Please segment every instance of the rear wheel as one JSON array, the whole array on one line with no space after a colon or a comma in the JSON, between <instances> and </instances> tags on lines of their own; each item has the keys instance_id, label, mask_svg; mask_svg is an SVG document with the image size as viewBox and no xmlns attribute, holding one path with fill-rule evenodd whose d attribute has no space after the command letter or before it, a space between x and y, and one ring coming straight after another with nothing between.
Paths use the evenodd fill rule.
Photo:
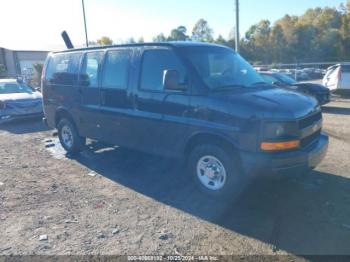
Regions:
<instances>
[{"instance_id":1,"label":"rear wheel","mask_svg":"<svg viewBox=\"0 0 350 262\"><path fill-rule=\"evenodd\" d=\"M65 118L64 118L62 119L61 119L58 125L58 134L60 142L62 146L68 153L72 153L72 154L81 152L84 148L86 142L85 138L81 137L78 133L77 130L74 125L71 121Z\"/></svg>"},{"instance_id":2,"label":"rear wheel","mask_svg":"<svg viewBox=\"0 0 350 262\"><path fill-rule=\"evenodd\" d=\"M240 171L240 164L235 154L216 145L209 145L199 145L190 153L188 165L189 172L199 189L206 194L219 198L233 198L238 196L244 188L245 184Z\"/></svg>"}]
</instances>

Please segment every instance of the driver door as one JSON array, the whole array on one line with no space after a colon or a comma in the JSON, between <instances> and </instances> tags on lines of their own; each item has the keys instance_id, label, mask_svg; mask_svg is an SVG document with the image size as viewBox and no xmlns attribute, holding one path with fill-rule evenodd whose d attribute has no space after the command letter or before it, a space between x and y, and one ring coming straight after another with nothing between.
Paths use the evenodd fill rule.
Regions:
<instances>
[{"instance_id":1,"label":"driver door","mask_svg":"<svg viewBox=\"0 0 350 262\"><path fill-rule=\"evenodd\" d=\"M171 48L157 47L145 48L142 53L142 58L139 64L140 76L137 93L135 97L135 106L138 118L134 123L133 132L136 132L135 139L135 147L147 152L157 154L161 154L171 156L180 150L180 145L179 141L183 141L187 126L188 121L187 117L190 101L189 90L181 91L173 91L165 90L163 84L163 78L165 70L177 70L180 75L180 79L184 82L187 76L187 70L179 58Z\"/></svg>"}]
</instances>

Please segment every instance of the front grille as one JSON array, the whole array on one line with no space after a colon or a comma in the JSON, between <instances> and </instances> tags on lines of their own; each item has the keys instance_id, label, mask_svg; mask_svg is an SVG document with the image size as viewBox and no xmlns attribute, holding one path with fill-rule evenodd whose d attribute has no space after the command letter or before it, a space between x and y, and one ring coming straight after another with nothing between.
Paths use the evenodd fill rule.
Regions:
<instances>
[{"instance_id":1,"label":"front grille","mask_svg":"<svg viewBox=\"0 0 350 262\"><path fill-rule=\"evenodd\" d=\"M315 114L307 117L303 119L299 120L299 129L301 130L305 129L309 127L312 127L322 120L322 114L323 113L319 112ZM318 141L319 138L321 134L321 130L319 130L309 135L301 140L301 147L303 148L308 146Z\"/></svg>"},{"instance_id":2,"label":"front grille","mask_svg":"<svg viewBox=\"0 0 350 262\"><path fill-rule=\"evenodd\" d=\"M303 148L308 146L318 141L319 138L321 134L321 131L320 130L311 135L302 139L301 142L301 147L303 147Z\"/></svg>"},{"instance_id":3,"label":"front grille","mask_svg":"<svg viewBox=\"0 0 350 262\"><path fill-rule=\"evenodd\" d=\"M299 121L299 128L302 129L303 129L310 126L314 124L322 119L322 113L320 112L318 113L317 113L313 115L300 120Z\"/></svg>"},{"instance_id":4,"label":"front grille","mask_svg":"<svg viewBox=\"0 0 350 262\"><path fill-rule=\"evenodd\" d=\"M25 101L16 101L6 102L6 107L11 109L18 108L23 109L30 108L34 108L38 106L42 103L41 100L29 100Z\"/></svg>"}]
</instances>

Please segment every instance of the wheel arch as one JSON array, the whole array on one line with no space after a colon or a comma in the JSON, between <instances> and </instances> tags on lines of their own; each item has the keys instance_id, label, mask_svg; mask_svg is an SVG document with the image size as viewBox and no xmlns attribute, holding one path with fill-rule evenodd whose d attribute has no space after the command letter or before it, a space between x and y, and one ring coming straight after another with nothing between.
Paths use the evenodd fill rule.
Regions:
<instances>
[{"instance_id":1,"label":"wheel arch","mask_svg":"<svg viewBox=\"0 0 350 262\"><path fill-rule=\"evenodd\" d=\"M185 156L188 156L193 149L197 146L201 144L213 144L221 147L228 151L229 153L233 153L237 155L237 146L235 143L224 136L220 134L216 134L208 132L200 132L202 133L197 133L192 135L186 142L184 152Z\"/></svg>"},{"instance_id":2,"label":"wheel arch","mask_svg":"<svg viewBox=\"0 0 350 262\"><path fill-rule=\"evenodd\" d=\"M73 123L76 127L75 122L73 116L71 114L68 109L64 108L61 107L56 110L55 117L55 125L56 129L59 123L62 118L66 118L72 122L72 125Z\"/></svg>"}]
</instances>

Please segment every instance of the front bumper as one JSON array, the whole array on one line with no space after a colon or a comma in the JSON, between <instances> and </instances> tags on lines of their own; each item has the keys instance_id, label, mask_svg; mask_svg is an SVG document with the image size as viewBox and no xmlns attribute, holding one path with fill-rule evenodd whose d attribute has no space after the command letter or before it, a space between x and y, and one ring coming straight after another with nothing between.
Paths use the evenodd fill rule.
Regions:
<instances>
[{"instance_id":1,"label":"front bumper","mask_svg":"<svg viewBox=\"0 0 350 262\"><path fill-rule=\"evenodd\" d=\"M309 170L313 169L323 160L326 155L328 147L328 137L326 134L322 133L317 141L305 148L302 148L295 151L286 152L270 153L261 152L261 153L241 152L242 167L244 172L250 176L260 176L267 175L265 176L286 175L296 175Z\"/></svg>"},{"instance_id":2,"label":"front bumper","mask_svg":"<svg viewBox=\"0 0 350 262\"><path fill-rule=\"evenodd\" d=\"M28 104L30 102L23 102L21 105L21 102L13 101L14 102L9 103L11 102L6 103L6 108L0 110L0 123L3 123L15 120L26 119L34 118L43 116L43 109L42 104L34 101L35 103L34 105ZM16 103L18 104L13 104Z\"/></svg>"},{"instance_id":3,"label":"front bumper","mask_svg":"<svg viewBox=\"0 0 350 262\"><path fill-rule=\"evenodd\" d=\"M38 112L38 113L20 114L0 114L0 124L9 122L17 120L25 119L29 119L40 118L43 116L43 112Z\"/></svg>"}]
</instances>

